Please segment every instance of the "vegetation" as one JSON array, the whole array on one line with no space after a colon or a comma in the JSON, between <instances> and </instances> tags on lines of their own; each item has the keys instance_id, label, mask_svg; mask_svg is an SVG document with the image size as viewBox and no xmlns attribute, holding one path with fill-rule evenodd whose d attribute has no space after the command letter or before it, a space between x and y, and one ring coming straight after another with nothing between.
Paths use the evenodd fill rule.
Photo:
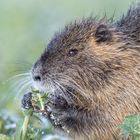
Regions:
<instances>
[{"instance_id":1,"label":"vegetation","mask_svg":"<svg viewBox=\"0 0 140 140\"><path fill-rule=\"evenodd\" d=\"M7 112L6 113L5 111L1 113L0 122L0 132L1 132L0 136L0 140L40 140L44 139L45 140L45 136L48 136L48 134L54 134L51 128L47 128L44 124L45 123L40 121L42 118L36 114L33 116L29 124L24 122L26 119L24 120L16 116L10 116L12 115ZM26 115L28 115L31 117L30 114L31 109L26 112ZM26 133L25 130L23 131L25 132L23 136L22 132L24 132L21 130L28 128L27 129ZM54 140L53 138L49 140ZM28 116L24 117L26 118ZM2 115L4 114L5 116ZM14 119L12 118L14 117ZM58 139L59 140L59 136Z\"/></svg>"},{"instance_id":2,"label":"vegetation","mask_svg":"<svg viewBox=\"0 0 140 140\"><path fill-rule=\"evenodd\" d=\"M140 115L129 115L131 116L127 116L124 120L123 124L120 126L121 130L121 135L126 138L131 138L133 140L140 140Z\"/></svg>"}]
</instances>

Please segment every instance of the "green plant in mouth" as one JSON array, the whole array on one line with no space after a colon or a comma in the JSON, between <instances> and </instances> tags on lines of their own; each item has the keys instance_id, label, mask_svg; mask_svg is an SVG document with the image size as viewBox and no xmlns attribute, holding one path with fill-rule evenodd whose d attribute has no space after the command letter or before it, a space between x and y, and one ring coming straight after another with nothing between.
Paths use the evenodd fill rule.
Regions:
<instances>
[{"instance_id":1,"label":"green plant in mouth","mask_svg":"<svg viewBox=\"0 0 140 140\"><path fill-rule=\"evenodd\" d=\"M48 100L48 95L47 93L42 95L39 91L35 91L31 90L33 94L32 95L32 106L35 108L39 109L40 112L34 114L32 109L30 109L23 111L24 117L24 119L23 120L20 116L7 112L9 111L3 110L1 110L0 113L0 140L41 140L45 138L45 137L49 137L52 136L51 140L56 139L56 137L52 128L48 126L47 120L42 118L39 114L41 111L41 114L44 110L45 105ZM60 140L61 138L60 139L58 135L58 139Z\"/></svg>"},{"instance_id":2,"label":"green plant in mouth","mask_svg":"<svg viewBox=\"0 0 140 140\"><path fill-rule=\"evenodd\" d=\"M41 97L41 93L40 92L36 90L32 90L33 95L32 99L32 103L33 107L35 107L39 109L39 110L43 112L45 108L44 106L46 101L47 101L48 97L48 94L47 93L42 96ZM21 140L26 140L26 138L28 127L29 122L30 118L31 117L33 113L33 109L27 109L29 110L25 110L24 113L25 116L22 128L21 135Z\"/></svg>"}]
</instances>

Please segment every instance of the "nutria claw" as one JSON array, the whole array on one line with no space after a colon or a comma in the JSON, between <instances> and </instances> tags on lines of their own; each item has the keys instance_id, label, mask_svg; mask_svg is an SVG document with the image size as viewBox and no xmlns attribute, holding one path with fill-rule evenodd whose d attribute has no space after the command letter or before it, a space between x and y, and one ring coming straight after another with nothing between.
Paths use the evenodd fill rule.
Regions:
<instances>
[{"instance_id":1,"label":"nutria claw","mask_svg":"<svg viewBox=\"0 0 140 140\"><path fill-rule=\"evenodd\" d=\"M54 126L55 127L62 130L64 129L64 124L66 124L69 119L69 113L65 110L67 109L63 109L67 107L63 107L58 104L58 105L51 102L48 102L47 106L47 110L49 113L48 112L48 117L50 121ZM67 110L69 110L68 108Z\"/></svg>"},{"instance_id":2,"label":"nutria claw","mask_svg":"<svg viewBox=\"0 0 140 140\"><path fill-rule=\"evenodd\" d=\"M66 102L65 99L60 96L52 96L54 95L50 96L48 101L46 105L45 106L48 113L48 117L50 121L51 122L53 123L55 127L63 129L64 128L62 128L65 121L68 120L68 115L69 117L67 110L69 110L69 107Z\"/></svg>"}]
</instances>

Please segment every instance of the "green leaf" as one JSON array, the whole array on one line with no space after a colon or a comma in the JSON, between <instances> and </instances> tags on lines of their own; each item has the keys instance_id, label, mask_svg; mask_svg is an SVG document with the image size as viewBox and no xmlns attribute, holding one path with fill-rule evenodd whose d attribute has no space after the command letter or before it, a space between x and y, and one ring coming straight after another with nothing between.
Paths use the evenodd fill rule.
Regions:
<instances>
[{"instance_id":1,"label":"green leaf","mask_svg":"<svg viewBox=\"0 0 140 140\"><path fill-rule=\"evenodd\" d=\"M140 116L138 115L129 115L131 116L127 116L124 120L121 126L120 125L121 133L124 137L126 137L131 136L132 138L132 140L140 140Z\"/></svg>"}]
</instances>

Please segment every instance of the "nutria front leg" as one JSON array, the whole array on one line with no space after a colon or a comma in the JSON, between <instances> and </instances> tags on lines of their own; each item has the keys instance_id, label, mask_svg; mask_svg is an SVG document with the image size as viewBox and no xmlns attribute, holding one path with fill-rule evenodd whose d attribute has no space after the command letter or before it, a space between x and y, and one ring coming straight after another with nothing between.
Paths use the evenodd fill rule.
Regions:
<instances>
[{"instance_id":1,"label":"nutria front leg","mask_svg":"<svg viewBox=\"0 0 140 140\"><path fill-rule=\"evenodd\" d=\"M59 96L53 96L55 97L51 97L48 101L45 106L46 113L43 114L49 119L49 120L54 127L67 133L70 133L70 131L79 131L80 127L81 124L80 124L78 112L76 108L71 105L69 105L63 97Z\"/></svg>"}]
</instances>

